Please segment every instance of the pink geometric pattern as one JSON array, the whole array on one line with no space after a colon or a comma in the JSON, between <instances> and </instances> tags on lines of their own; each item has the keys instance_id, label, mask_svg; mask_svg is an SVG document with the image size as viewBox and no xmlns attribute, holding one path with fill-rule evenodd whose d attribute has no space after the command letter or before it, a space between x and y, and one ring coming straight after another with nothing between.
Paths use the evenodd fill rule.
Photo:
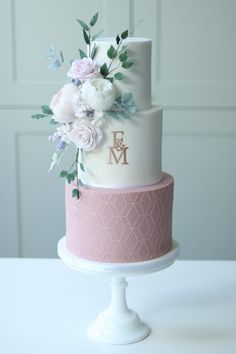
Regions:
<instances>
[{"instance_id":1,"label":"pink geometric pattern","mask_svg":"<svg viewBox=\"0 0 236 354\"><path fill-rule=\"evenodd\" d=\"M71 197L73 188L76 186L72 184L66 184L66 245L68 250L73 254L81 258L102 262L120 263L144 261L156 258L162 256L170 250L172 243L172 215L173 193L173 177L164 173L162 181L154 185L145 187L125 189L114 189L87 187L81 187L80 192L80 198L77 200Z\"/></svg>"}]
</instances>

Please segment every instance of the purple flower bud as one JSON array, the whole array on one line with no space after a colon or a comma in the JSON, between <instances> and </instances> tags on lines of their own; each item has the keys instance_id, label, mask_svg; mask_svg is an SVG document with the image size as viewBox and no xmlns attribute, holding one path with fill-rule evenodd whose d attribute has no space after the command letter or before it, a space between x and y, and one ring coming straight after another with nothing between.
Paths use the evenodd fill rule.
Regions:
<instances>
[{"instance_id":1,"label":"purple flower bud","mask_svg":"<svg viewBox=\"0 0 236 354\"><path fill-rule=\"evenodd\" d=\"M56 150L59 151L64 150L65 149L66 143L64 141L60 141L58 145L57 146Z\"/></svg>"},{"instance_id":2,"label":"purple flower bud","mask_svg":"<svg viewBox=\"0 0 236 354\"><path fill-rule=\"evenodd\" d=\"M78 79L72 79L72 83L77 86L80 86L81 85L81 81Z\"/></svg>"}]
</instances>

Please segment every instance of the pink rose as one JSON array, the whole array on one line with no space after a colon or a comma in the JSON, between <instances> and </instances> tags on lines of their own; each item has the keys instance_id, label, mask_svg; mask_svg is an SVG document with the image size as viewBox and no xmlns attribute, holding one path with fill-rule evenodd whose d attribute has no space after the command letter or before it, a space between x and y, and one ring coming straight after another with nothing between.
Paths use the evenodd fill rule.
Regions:
<instances>
[{"instance_id":1,"label":"pink rose","mask_svg":"<svg viewBox=\"0 0 236 354\"><path fill-rule=\"evenodd\" d=\"M72 100L73 95L77 94L79 89L78 87L71 83L63 86L53 97L50 104L50 108L52 109L53 113L53 119L56 121L63 123L68 123L73 122L76 118L74 112L74 106Z\"/></svg>"},{"instance_id":2,"label":"pink rose","mask_svg":"<svg viewBox=\"0 0 236 354\"><path fill-rule=\"evenodd\" d=\"M102 141L103 135L101 130L98 126L92 125L90 121L87 119L83 119L75 122L72 130L70 133L70 140L76 144L77 148L83 149L86 151L91 151L95 149L97 145Z\"/></svg>"},{"instance_id":3,"label":"pink rose","mask_svg":"<svg viewBox=\"0 0 236 354\"><path fill-rule=\"evenodd\" d=\"M73 61L70 69L67 73L67 76L72 79L78 79L83 81L84 80L97 76L99 73L99 66L90 58L84 58L82 59Z\"/></svg>"}]
</instances>

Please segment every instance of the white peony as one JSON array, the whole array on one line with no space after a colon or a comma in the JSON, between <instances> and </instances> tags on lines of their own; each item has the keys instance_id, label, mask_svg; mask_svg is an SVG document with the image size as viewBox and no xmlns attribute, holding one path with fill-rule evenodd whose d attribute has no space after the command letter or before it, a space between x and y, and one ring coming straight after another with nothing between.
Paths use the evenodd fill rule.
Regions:
<instances>
[{"instance_id":1,"label":"white peony","mask_svg":"<svg viewBox=\"0 0 236 354\"><path fill-rule=\"evenodd\" d=\"M103 134L101 130L98 126L93 125L88 119L81 119L83 120L78 120L74 123L72 131L70 133L70 140L76 144L77 148L82 149L86 151L91 151L95 149L96 147L101 141L103 137Z\"/></svg>"},{"instance_id":2,"label":"white peony","mask_svg":"<svg viewBox=\"0 0 236 354\"><path fill-rule=\"evenodd\" d=\"M53 119L56 121L63 123L68 123L73 122L76 118L73 105L72 100L73 95L78 93L79 89L77 86L72 83L71 83L64 85L53 97L50 104L50 108L52 109L53 113Z\"/></svg>"},{"instance_id":3,"label":"white peony","mask_svg":"<svg viewBox=\"0 0 236 354\"><path fill-rule=\"evenodd\" d=\"M86 103L88 106L97 111L104 111L109 110L112 106L114 102L116 93L113 85L109 80L101 78L95 78L90 80L89 80L84 83L81 89L81 94L83 99Z\"/></svg>"}]
</instances>

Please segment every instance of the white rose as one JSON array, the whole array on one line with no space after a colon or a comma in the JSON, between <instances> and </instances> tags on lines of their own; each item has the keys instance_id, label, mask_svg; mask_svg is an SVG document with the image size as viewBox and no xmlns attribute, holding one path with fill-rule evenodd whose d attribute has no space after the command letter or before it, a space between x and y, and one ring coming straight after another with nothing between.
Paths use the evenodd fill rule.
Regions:
<instances>
[{"instance_id":1,"label":"white rose","mask_svg":"<svg viewBox=\"0 0 236 354\"><path fill-rule=\"evenodd\" d=\"M95 149L97 145L101 142L103 136L102 132L100 128L91 124L91 122L87 119L81 119L83 120L78 120L74 123L72 131L70 133L70 140L76 144L77 148L83 149L86 151L91 151Z\"/></svg>"},{"instance_id":2,"label":"white rose","mask_svg":"<svg viewBox=\"0 0 236 354\"><path fill-rule=\"evenodd\" d=\"M89 80L84 83L81 90L82 97L85 102L89 106L93 109L99 111L104 111L109 110L112 106L114 102L115 98L115 93L116 95L115 89L111 82L109 80L101 78L96 78Z\"/></svg>"},{"instance_id":3,"label":"white rose","mask_svg":"<svg viewBox=\"0 0 236 354\"><path fill-rule=\"evenodd\" d=\"M50 108L52 109L53 113L53 119L56 121L63 123L68 123L73 122L76 118L72 101L72 98L74 94L78 93L79 88L75 85L71 83L64 85L53 97L50 104Z\"/></svg>"}]
</instances>

